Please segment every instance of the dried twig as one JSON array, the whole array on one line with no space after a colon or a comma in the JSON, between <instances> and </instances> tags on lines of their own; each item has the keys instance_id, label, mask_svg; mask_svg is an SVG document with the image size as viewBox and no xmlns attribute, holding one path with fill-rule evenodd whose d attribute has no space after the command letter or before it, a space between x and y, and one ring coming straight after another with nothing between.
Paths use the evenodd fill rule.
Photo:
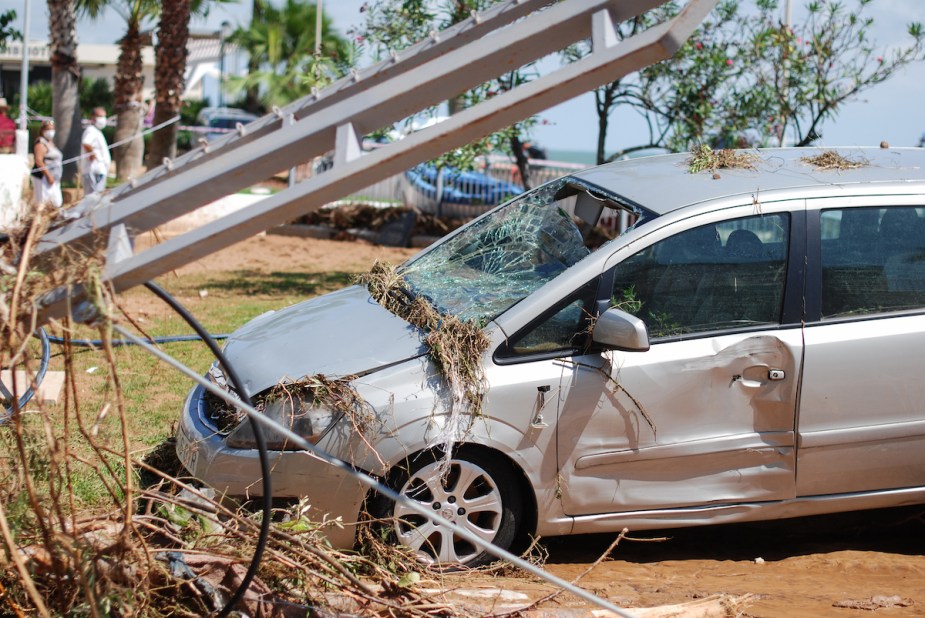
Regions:
<instances>
[{"instance_id":1,"label":"dried twig","mask_svg":"<svg viewBox=\"0 0 925 618\"><path fill-rule=\"evenodd\" d=\"M754 169L757 158L755 154L729 149L714 150L704 144L699 144L692 149L688 161L688 171L693 174L701 171L723 169Z\"/></svg>"},{"instance_id":2,"label":"dried twig","mask_svg":"<svg viewBox=\"0 0 925 618\"><path fill-rule=\"evenodd\" d=\"M854 169L867 166L870 163L864 159L853 160L833 150L826 150L816 155L810 156L803 156L800 160L821 170L843 170Z\"/></svg>"}]
</instances>

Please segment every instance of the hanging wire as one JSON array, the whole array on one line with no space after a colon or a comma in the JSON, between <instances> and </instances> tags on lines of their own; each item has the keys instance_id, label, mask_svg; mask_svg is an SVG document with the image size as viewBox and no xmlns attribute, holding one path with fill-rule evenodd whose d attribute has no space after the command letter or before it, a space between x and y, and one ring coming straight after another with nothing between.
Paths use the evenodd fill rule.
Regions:
<instances>
[{"instance_id":1,"label":"hanging wire","mask_svg":"<svg viewBox=\"0 0 925 618\"><path fill-rule=\"evenodd\" d=\"M243 411L250 419L283 436L289 441L357 480L365 486L394 501L432 522L448 528L480 549L512 564L603 609L625 618L634 618L632 614L603 599L552 574L529 562L483 539L472 532L454 523L410 500L366 473L355 469L345 462L335 457L269 417L258 412L250 405L236 399L175 359L119 325L114 325L115 329L125 338L134 340L136 344L144 348L150 353L192 379L210 393Z\"/></svg>"},{"instance_id":2,"label":"hanging wire","mask_svg":"<svg viewBox=\"0 0 925 618\"><path fill-rule=\"evenodd\" d=\"M235 592L218 615L221 618L229 615L233 608L244 596L258 570L268 540L271 522L272 498L271 472L267 447L262 429L254 416L248 415L249 421L253 430L260 463L263 487L262 518L257 543L248 569ZM165 302L193 328L206 344L218 361L244 403L253 410L253 403L242 380L222 352L215 341L189 311L168 293L153 282L149 281L143 285ZM129 340L136 340L136 337L128 337ZM146 342L145 348L151 350Z\"/></svg>"}]
</instances>

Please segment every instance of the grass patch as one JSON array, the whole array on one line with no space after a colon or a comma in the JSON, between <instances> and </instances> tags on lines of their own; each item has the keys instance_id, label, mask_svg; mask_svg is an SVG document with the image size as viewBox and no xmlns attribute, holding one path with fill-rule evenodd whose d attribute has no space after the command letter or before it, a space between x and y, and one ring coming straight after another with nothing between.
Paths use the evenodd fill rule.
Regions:
<instances>
[{"instance_id":1,"label":"grass patch","mask_svg":"<svg viewBox=\"0 0 925 618\"><path fill-rule=\"evenodd\" d=\"M239 294L281 297L289 299L310 297L327 293L351 285L354 281L357 274L349 272L303 273L274 271L269 273L261 273L254 271L236 271L221 280L214 280L206 286L211 294L213 290Z\"/></svg>"}]
</instances>

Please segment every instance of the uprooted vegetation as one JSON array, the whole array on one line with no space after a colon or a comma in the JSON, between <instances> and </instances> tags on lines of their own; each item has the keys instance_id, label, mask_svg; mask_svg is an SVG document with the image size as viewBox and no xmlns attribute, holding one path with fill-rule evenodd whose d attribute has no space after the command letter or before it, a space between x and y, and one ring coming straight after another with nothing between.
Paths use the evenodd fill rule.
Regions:
<instances>
[{"instance_id":1,"label":"uprooted vegetation","mask_svg":"<svg viewBox=\"0 0 925 618\"><path fill-rule=\"evenodd\" d=\"M349 375L338 378L331 378L323 374L316 374L293 380L286 377L268 391L254 398L254 407L257 412L264 413L271 404L283 404L286 410L286 415L293 423L309 408L318 408L330 410L346 415L354 427L360 434L365 435L374 419L372 409L359 394L353 384L357 376ZM247 416L241 409L210 393L206 393L205 397L219 431L226 432L236 428Z\"/></svg>"},{"instance_id":2,"label":"uprooted vegetation","mask_svg":"<svg viewBox=\"0 0 925 618\"><path fill-rule=\"evenodd\" d=\"M714 150L705 144L698 144L691 151L687 164L689 173L696 173L707 170L714 171L718 169L753 169L758 159L754 154L731 149Z\"/></svg>"},{"instance_id":3,"label":"uprooted vegetation","mask_svg":"<svg viewBox=\"0 0 925 618\"><path fill-rule=\"evenodd\" d=\"M61 285L85 284L97 317L92 328L64 320L49 327L65 341L51 361L65 373L64 403L46 404L36 398L23 411L10 401L11 412L0 427L0 532L4 548L0 562L0 615L76 615L203 616L221 610L239 584L256 549L261 515L223 500L186 477L169 440L151 450L149 439L133 433L140 421L131 414L156 403L126 389L144 369L124 366L125 352L111 344L115 324L130 324L111 289L100 283L100 257L69 256L50 272L33 268L34 243L47 228L49 218L40 212L25 228L12 233L2 255L0 328L2 364L35 376L38 366L33 334L39 297ZM247 596L237 608L253 616L285 611L346 611L362 615L455 615L455 610L419 591L408 575L422 568L402 549L367 539L372 554L333 550L323 534L326 529L352 523L310 519L307 499L274 511L267 549ZM360 432L370 421L369 409L350 384L350 375L340 380L312 376L278 385L270 396L309 398L347 413ZM73 339L91 334L103 342L87 354L73 346ZM94 387L85 383L92 369Z\"/></svg>"},{"instance_id":4,"label":"uprooted vegetation","mask_svg":"<svg viewBox=\"0 0 925 618\"><path fill-rule=\"evenodd\" d=\"M820 170L844 170L860 168L869 165L868 161L863 159L851 159L833 150L827 150L812 156L803 156L800 160L805 163L811 165Z\"/></svg>"},{"instance_id":5,"label":"uprooted vegetation","mask_svg":"<svg viewBox=\"0 0 925 618\"><path fill-rule=\"evenodd\" d=\"M425 342L429 351L429 355L450 389L452 406L451 415L455 418L458 413L469 415L480 415L487 385L481 361L482 355L491 343L480 327L472 321L464 321L455 316L440 314L424 297L412 294L405 281L395 267L378 260L369 272L360 277L359 281L368 288L372 297L391 312L426 332Z\"/></svg>"},{"instance_id":6,"label":"uprooted vegetation","mask_svg":"<svg viewBox=\"0 0 925 618\"><path fill-rule=\"evenodd\" d=\"M465 219L440 217L399 205L382 207L357 202L338 205L336 208L321 208L298 218L295 223L310 225L320 225L329 227L337 231L336 238L343 239L351 237L353 231L360 229L377 231L387 224L410 212L414 213L414 225L411 235L433 236L440 237L456 229L465 223Z\"/></svg>"}]
</instances>

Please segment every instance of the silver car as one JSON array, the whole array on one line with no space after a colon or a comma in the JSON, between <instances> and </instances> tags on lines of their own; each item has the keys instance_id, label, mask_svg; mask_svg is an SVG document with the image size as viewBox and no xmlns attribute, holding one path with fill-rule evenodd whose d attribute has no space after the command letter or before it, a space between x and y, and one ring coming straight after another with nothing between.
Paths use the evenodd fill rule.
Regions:
<instances>
[{"instance_id":1,"label":"silver car","mask_svg":"<svg viewBox=\"0 0 925 618\"><path fill-rule=\"evenodd\" d=\"M496 208L407 261L394 275L399 293L375 301L367 286L354 286L257 318L232 335L224 351L260 407L348 464L378 477L413 500L505 548L528 534L548 536L774 519L925 502L925 286L925 152L918 149L784 149L741 152L738 167L690 173L687 155L658 156L609 164L556 180ZM450 531L378 496L308 453L271 436L274 496L306 496L316 511L352 524L365 510L390 522L395 539L435 562L477 565L488 556ZM186 401L177 437L179 458L193 475L228 495L261 494L257 450L248 424L218 399L195 387ZM443 319L473 324L484 339L473 383L461 385L448 378L427 329L412 325L395 307L420 302ZM322 377L348 384L365 416L334 408L294 390L280 398L279 387ZM348 525L329 534L336 545L352 546L355 528ZM624 232L608 242L593 231L599 222L611 222ZM209 377L229 389L217 365Z\"/></svg>"}]
</instances>

